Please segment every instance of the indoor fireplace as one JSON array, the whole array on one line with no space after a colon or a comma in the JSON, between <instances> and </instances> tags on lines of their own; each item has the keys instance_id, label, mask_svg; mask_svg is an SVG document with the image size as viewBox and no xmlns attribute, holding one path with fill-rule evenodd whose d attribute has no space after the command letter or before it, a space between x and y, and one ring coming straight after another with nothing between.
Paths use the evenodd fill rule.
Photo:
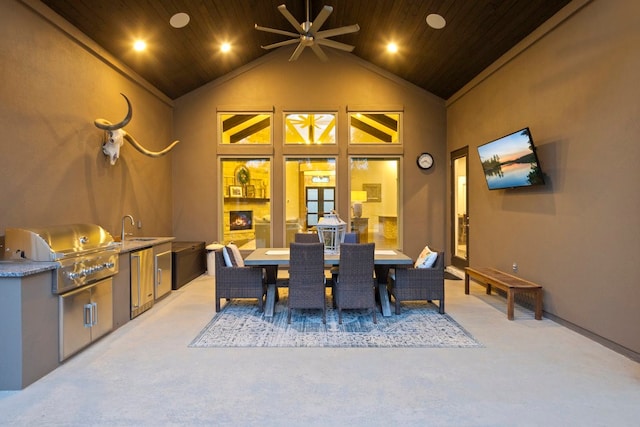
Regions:
<instances>
[{"instance_id":1,"label":"indoor fireplace","mask_svg":"<svg viewBox=\"0 0 640 427\"><path fill-rule=\"evenodd\" d=\"M253 212L248 210L241 211L230 211L230 231L241 230L251 230L253 225Z\"/></svg>"}]
</instances>

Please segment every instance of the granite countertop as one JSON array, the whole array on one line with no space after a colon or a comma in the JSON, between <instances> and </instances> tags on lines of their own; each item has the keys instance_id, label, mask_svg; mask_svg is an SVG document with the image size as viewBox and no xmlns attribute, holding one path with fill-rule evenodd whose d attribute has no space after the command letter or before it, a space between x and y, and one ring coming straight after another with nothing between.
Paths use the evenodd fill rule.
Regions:
<instances>
[{"instance_id":1,"label":"granite countertop","mask_svg":"<svg viewBox=\"0 0 640 427\"><path fill-rule=\"evenodd\" d=\"M2 260L0 263L0 278L11 277L22 277L57 269L59 265L57 262L41 262L26 260Z\"/></svg>"},{"instance_id":2,"label":"granite countertop","mask_svg":"<svg viewBox=\"0 0 640 427\"><path fill-rule=\"evenodd\" d=\"M131 238L127 238L120 246L120 253L124 253L131 252L136 250L145 248L150 247L175 240L175 237L133 237Z\"/></svg>"},{"instance_id":3,"label":"granite countertop","mask_svg":"<svg viewBox=\"0 0 640 427\"><path fill-rule=\"evenodd\" d=\"M57 262L49 262L25 260L16 259L18 260L0 260L0 278L23 277L48 271L57 269L59 265ZM120 253L126 253L145 248L150 247L175 240L175 237L135 237L125 240L123 244L117 243L120 248Z\"/></svg>"}]
</instances>

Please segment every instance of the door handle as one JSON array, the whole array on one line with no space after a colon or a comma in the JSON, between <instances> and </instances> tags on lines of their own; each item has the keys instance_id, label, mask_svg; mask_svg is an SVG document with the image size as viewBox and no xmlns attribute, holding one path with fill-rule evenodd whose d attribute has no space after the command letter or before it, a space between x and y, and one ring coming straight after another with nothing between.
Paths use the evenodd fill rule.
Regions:
<instances>
[{"instance_id":1,"label":"door handle","mask_svg":"<svg viewBox=\"0 0 640 427\"><path fill-rule=\"evenodd\" d=\"M139 308L141 303L141 285L140 281L141 267L140 255L136 254L132 254L132 259L135 258L137 259L136 267L137 275L136 279L137 281L137 299L136 304L132 307L135 308Z\"/></svg>"},{"instance_id":2,"label":"door handle","mask_svg":"<svg viewBox=\"0 0 640 427\"><path fill-rule=\"evenodd\" d=\"M92 310L91 308L92 314L92 322L91 326L95 326L98 322L98 313L97 304L98 303L94 302L90 305L92 305Z\"/></svg>"},{"instance_id":3,"label":"door handle","mask_svg":"<svg viewBox=\"0 0 640 427\"><path fill-rule=\"evenodd\" d=\"M91 322L92 322L92 303L88 303L84 305L83 312L83 321L84 325L82 325L86 328L88 328L92 326Z\"/></svg>"},{"instance_id":4,"label":"door handle","mask_svg":"<svg viewBox=\"0 0 640 427\"><path fill-rule=\"evenodd\" d=\"M162 281L162 270L161 268L157 268L157 286L160 286Z\"/></svg>"}]
</instances>

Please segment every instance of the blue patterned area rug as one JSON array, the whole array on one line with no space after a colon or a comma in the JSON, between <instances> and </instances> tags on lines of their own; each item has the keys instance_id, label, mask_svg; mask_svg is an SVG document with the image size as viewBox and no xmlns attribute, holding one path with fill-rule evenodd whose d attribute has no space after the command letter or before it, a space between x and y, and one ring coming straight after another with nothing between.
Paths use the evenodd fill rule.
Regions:
<instances>
[{"instance_id":1,"label":"blue patterned area rug","mask_svg":"<svg viewBox=\"0 0 640 427\"><path fill-rule=\"evenodd\" d=\"M292 310L291 324L287 323L286 295L281 297L275 308L275 312L273 318L267 318L259 312L255 300L232 299L209 323L188 346L198 348L243 347L351 347L418 348L464 348L483 347L448 314L439 314L436 305L423 302L408 302L402 304L402 314L383 317L381 313L377 313L377 324L373 323L371 312L367 310L343 310L343 325L338 325L338 312L331 307L331 298L327 296L327 317L326 325L322 323L322 312L318 310Z\"/></svg>"}]
</instances>

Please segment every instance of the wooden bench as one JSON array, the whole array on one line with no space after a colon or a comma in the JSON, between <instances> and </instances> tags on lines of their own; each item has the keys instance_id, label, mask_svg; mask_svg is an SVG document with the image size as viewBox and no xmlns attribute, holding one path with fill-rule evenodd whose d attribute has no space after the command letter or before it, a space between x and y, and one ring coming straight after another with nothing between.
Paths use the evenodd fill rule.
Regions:
<instances>
[{"instance_id":1,"label":"wooden bench","mask_svg":"<svg viewBox=\"0 0 640 427\"><path fill-rule=\"evenodd\" d=\"M494 286L507 292L507 315L509 320L514 320L514 300L515 294L522 293L533 293L535 298L535 320L541 320L542 316L542 303L543 301L542 286L492 268L477 268L465 267L465 294L469 294L469 278L472 277L478 281L486 284L486 293L491 295L491 287Z\"/></svg>"}]
</instances>

